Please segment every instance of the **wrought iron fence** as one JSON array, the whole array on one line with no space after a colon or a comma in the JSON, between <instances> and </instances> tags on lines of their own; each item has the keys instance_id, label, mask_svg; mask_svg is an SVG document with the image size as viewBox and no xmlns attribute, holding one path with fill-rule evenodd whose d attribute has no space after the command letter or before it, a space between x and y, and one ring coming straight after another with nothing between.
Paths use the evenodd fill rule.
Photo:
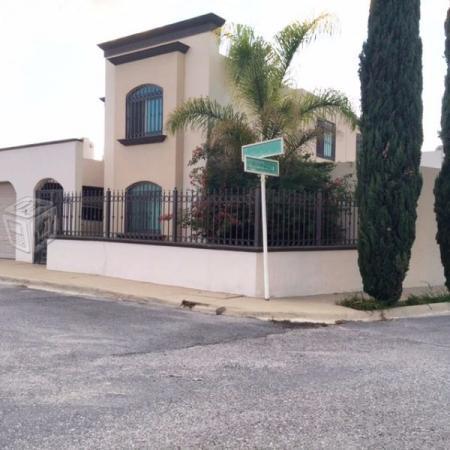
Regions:
<instances>
[{"instance_id":1,"label":"wrought iron fence","mask_svg":"<svg viewBox=\"0 0 450 450\"><path fill-rule=\"evenodd\" d=\"M55 233L57 237L113 240L164 244L243 249L260 249L262 245L260 190L233 189L216 192L186 191L161 191L157 190L137 192L102 191L97 190L84 190L80 193L67 193L57 196L57 223ZM347 196L343 198L321 192L313 193L284 190L268 190L267 195L268 241L270 249L291 250L303 248L340 247L355 247L357 238L357 208L354 200Z\"/></svg>"}]
</instances>

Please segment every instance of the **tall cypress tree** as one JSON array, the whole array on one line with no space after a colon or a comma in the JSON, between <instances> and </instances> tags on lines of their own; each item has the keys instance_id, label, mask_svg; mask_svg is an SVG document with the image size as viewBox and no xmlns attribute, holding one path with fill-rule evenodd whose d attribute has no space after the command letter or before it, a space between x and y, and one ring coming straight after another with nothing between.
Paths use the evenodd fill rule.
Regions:
<instances>
[{"instance_id":1,"label":"tall cypress tree","mask_svg":"<svg viewBox=\"0 0 450 450\"><path fill-rule=\"evenodd\" d=\"M447 14L447 19L445 24L446 42L445 54L447 62L447 74L445 84L445 92L443 100L441 124L442 129L441 135L445 157L441 171L435 185L435 209L437 218L438 226L437 240L440 246L441 258L444 268L447 288L450 290L450 8Z\"/></svg>"},{"instance_id":2,"label":"tall cypress tree","mask_svg":"<svg viewBox=\"0 0 450 450\"><path fill-rule=\"evenodd\" d=\"M361 131L363 140L357 168L358 176L357 196L359 203L360 234L358 244L359 266L363 281L364 291L375 298L388 304L395 303L400 297L404 278L409 267L411 248L415 238L416 207L422 184L420 172L420 158L423 139L422 120L422 45L419 33L420 11L420 0L371 0L367 38L360 57L360 71L362 103Z\"/></svg>"}]
</instances>

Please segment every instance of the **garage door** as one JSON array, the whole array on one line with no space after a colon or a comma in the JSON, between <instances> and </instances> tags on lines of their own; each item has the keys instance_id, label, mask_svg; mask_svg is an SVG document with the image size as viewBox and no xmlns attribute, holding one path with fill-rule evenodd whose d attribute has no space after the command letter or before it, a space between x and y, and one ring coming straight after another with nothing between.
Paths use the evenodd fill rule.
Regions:
<instances>
[{"instance_id":1,"label":"garage door","mask_svg":"<svg viewBox=\"0 0 450 450\"><path fill-rule=\"evenodd\" d=\"M4 213L5 209L12 205L16 202L16 195L14 189L10 183L0 183L0 259L6 258L9 259L15 259L15 250L14 245L10 242L5 224L4 217Z\"/></svg>"}]
</instances>

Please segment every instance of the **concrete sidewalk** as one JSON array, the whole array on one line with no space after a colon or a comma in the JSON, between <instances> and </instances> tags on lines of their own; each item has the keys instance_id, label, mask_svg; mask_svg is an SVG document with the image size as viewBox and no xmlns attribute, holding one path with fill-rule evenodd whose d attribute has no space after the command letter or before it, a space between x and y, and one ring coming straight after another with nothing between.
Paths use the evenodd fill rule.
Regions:
<instances>
[{"instance_id":1,"label":"concrete sidewalk","mask_svg":"<svg viewBox=\"0 0 450 450\"><path fill-rule=\"evenodd\" d=\"M314 322L332 324L343 321L374 321L405 317L450 313L450 303L396 308L386 311L365 312L343 307L335 304L349 294L322 295L305 297L272 299L270 302L260 298L252 298L222 293L216 293L184 288L85 274L51 271L42 266L8 260L0 260L0 280L25 285L31 288L62 291L71 293L112 297L116 299L144 302L161 302L174 307L187 307L197 311L270 320L300 322Z\"/></svg>"}]
</instances>

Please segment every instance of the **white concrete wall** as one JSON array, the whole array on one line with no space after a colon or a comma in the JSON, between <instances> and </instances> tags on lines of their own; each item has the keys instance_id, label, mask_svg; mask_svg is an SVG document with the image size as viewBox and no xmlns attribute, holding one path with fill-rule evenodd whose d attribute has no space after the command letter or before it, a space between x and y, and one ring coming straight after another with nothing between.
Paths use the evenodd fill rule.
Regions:
<instances>
[{"instance_id":1,"label":"white concrete wall","mask_svg":"<svg viewBox=\"0 0 450 450\"><path fill-rule=\"evenodd\" d=\"M436 242L437 224L434 208L434 202L435 200L433 192L435 181L439 173L439 169L422 167L421 172L423 179L422 193L419 199L417 211L418 218L416 224L416 238L412 249L412 253L410 263L410 269L405 280L404 287L410 287L432 285L444 285L444 273L440 258L440 252L439 247Z\"/></svg>"},{"instance_id":2,"label":"white concrete wall","mask_svg":"<svg viewBox=\"0 0 450 450\"><path fill-rule=\"evenodd\" d=\"M57 240L49 243L47 268L51 270L94 274L146 282L237 294L253 297L263 297L262 254L250 252L240 252L125 243L93 241ZM356 250L273 252L269 254L270 273L270 292L273 297L287 297L362 291L362 283L358 268ZM436 270L436 263L426 267L426 263L415 267L417 261L412 264L412 269L404 284L404 288L415 287L440 286L444 281L441 269Z\"/></svg>"},{"instance_id":3,"label":"white concrete wall","mask_svg":"<svg viewBox=\"0 0 450 450\"><path fill-rule=\"evenodd\" d=\"M82 160L83 142L74 141L27 147L12 148L0 151L0 182L10 182L15 189L17 201L28 198L34 198L34 192L39 183L46 179L53 179L62 185L65 191L80 191L82 182L80 166ZM27 252L16 248L16 258L18 261L33 262L33 250L34 224L30 221L27 237L30 241Z\"/></svg>"},{"instance_id":4,"label":"white concrete wall","mask_svg":"<svg viewBox=\"0 0 450 450\"><path fill-rule=\"evenodd\" d=\"M60 183L66 192L80 192L83 185L103 186L103 162L89 159L83 159L87 144L85 140L71 140L43 144L0 149L0 182L9 182L15 190L17 202L26 199L34 199L35 190L42 181L48 179L53 179ZM32 263L33 257L34 222L32 217L28 217L29 224L27 226L27 239L30 241L26 251L16 248L16 260Z\"/></svg>"},{"instance_id":5,"label":"white concrete wall","mask_svg":"<svg viewBox=\"0 0 450 450\"><path fill-rule=\"evenodd\" d=\"M150 282L166 285L173 285L212 291L235 293L250 296L254 296L256 292L256 253L199 249L152 245L95 241L56 240L48 244L47 269L72 272L96 274L119 278Z\"/></svg>"},{"instance_id":6,"label":"white concrete wall","mask_svg":"<svg viewBox=\"0 0 450 450\"><path fill-rule=\"evenodd\" d=\"M356 249L329 251L276 252L269 254L271 295L278 297L307 296L312 295L362 291L362 283L358 267ZM262 283L260 283L256 296L263 296ZM262 258L259 254L260 263L262 271Z\"/></svg>"},{"instance_id":7,"label":"white concrete wall","mask_svg":"<svg viewBox=\"0 0 450 450\"><path fill-rule=\"evenodd\" d=\"M438 147L435 151L430 151L422 152L421 159L421 166L423 167L427 167L436 168L440 169L442 166L444 158L443 148L442 147Z\"/></svg>"},{"instance_id":8,"label":"white concrete wall","mask_svg":"<svg viewBox=\"0 0 450 450\"><path fill-rule=\"evenodd\" d=\"M125 243L59 240L48 246L48 269L86 273L215 291L262 297L263 293L262 266L262 253L200 249ZM337 250L313 251L271 252L269 256L271 293L275 297L285 297L362 291L362 282L358 267L356 250ZM433 208L433 187L438 171L434 169L422 169L424 184L419 202L416 238L413 248L409 271L404 284L406 288L444 285L444 275L435 238L437 228Z\"/></svg>"}]
</instances>

